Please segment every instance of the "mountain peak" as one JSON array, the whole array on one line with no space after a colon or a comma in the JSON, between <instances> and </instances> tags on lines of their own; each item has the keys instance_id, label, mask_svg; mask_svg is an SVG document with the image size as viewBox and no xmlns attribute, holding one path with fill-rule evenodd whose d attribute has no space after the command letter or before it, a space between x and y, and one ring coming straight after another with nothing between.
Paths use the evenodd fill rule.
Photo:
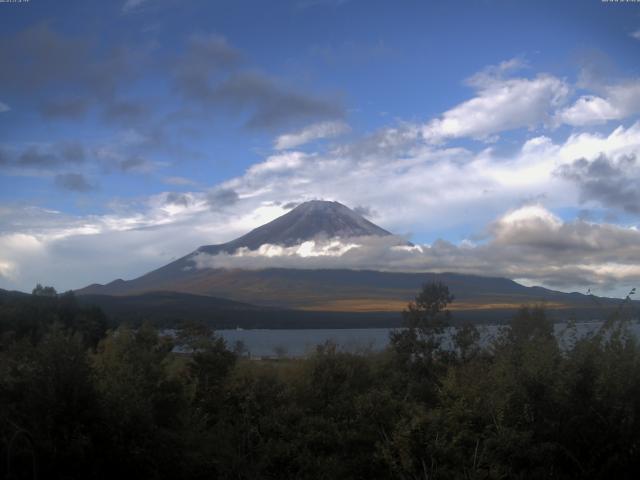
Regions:
<instances>
[{"instance_id":1,"label":"mountain peak","mask_svg":"<svg viewBox=\"0 0 640 480\"><path fill-rule=\"evenodd\" d=\"M299 204L290 211L298 210L311 211L338 211L344 209L351 211L349 208L339 202L335 201L319 200L310 200Z\"/></svg>"},{"instance_id":2,"label":"mountain peak","mask_svg":"<svg viewBox=\"0 0 640 480\"><path fill-rule=\"evenodd\" d=\"M285 214L270 222L255 229L243 236L226 244L199 247L198 251L215 254L221 251L231 252L243 247L254 250L265 244L288 246L294 245L320 237L331 238L347 238L367 236L386 236L392 234L376 225L346 206L336 201L312 200L300 204Z\"/></svg>"}]
</instances>

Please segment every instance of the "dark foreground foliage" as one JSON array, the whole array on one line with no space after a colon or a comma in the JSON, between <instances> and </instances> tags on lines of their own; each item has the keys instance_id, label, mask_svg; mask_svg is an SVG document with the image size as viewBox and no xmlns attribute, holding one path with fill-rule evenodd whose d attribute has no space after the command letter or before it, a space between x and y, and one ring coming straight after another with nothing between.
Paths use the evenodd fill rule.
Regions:
<instances>
[{"instance_id":1,"label":"dark foreground foliage","mask_svg":"<svg viewBox=\"0 0 640 480\"><path fill-rule=\"evenodd\" d=\"M561 347L542 309L524 307L507 329L489 344L481 344L479 332L471 325L457 327L453 349L444 347L440 333L450 317L445 308L452 299L445 285L427 285L404 315L408 328L392 335L390 348L381 353L349 354L328 343L304 360L251 361L228 350L223 341L198 324L184 327L176 339L163 338L151 327L110 329L99 310L78 307L72 295L59 296L43 288L24 298L0 299L0 478L17 479L133 478L306 479L438 479L637 478L640 471L640 353L636 341L627 332L623 308L595 335ZM173 353L177 342L186 354Z\"/></svg>"}]
</instances>

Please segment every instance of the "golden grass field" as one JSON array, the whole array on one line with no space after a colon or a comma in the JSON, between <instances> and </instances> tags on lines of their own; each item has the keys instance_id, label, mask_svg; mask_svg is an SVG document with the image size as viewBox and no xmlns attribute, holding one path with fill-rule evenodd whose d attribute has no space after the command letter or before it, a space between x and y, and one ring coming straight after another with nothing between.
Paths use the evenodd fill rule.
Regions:
<instances>
[{"instance_id":1,"label":"golden grass field","mask_svg":"<svg viewBox=\"0 0 640 480\"><path fill-rule=\"evenodd\" d=\"M407 302L402 300L371 298L351 298L347 299L343 299L323 301L318 301L312 304L300 308L301 310L316 311L349 312L400 312L407 307ZM455 302L450 305L449 309L453 311L488 310L512 310L517 309L524 303L521 301L507 302L484 303L474 302ZM557 302L545 302L546 308L559 309L569 308L571 306Z\"/></svg>"}]
</instances>

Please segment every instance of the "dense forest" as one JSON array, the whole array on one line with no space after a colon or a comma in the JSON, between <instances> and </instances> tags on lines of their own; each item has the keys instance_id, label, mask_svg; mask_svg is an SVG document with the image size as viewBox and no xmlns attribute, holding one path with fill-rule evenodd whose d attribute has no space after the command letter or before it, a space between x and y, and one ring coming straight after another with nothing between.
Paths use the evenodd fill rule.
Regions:
<instances>
[{"instance_id":1,"label":"dense forest","mask_svg":"<svg viewBox=\"0 0 640 480\"><path fill-rule=\"evenodd\" d=\"M231 349L205 325L184 323L176 338L163 337L149 324L136 328L112 324L99 309L80 305L71 293L59 295L51 288L38 286L31 295L6 295L0 298L0 476L9 479L165 478L276 479L361 479L637 478L640 471L640 350L627 325L632 316L625 303L593 334L561 347L553 334L553 326L540 306L525 306L489 345L481 345L478 331L471 325L456 326L453 349L442 346L442 329L452 320L447 308L453 299L445 285L429 283L403 313L406 328L393 332L385 352L346 353L333 344L322 344L307 358L254 361Z\"/></svg>"}]
</instances>

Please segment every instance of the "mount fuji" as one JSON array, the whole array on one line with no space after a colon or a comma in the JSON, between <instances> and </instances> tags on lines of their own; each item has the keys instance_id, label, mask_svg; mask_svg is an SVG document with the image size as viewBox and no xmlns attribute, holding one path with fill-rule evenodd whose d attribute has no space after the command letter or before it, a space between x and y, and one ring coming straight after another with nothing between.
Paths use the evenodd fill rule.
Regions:
<instances>
[{"instance_id":1,"label":"mount fuji","mask_svg":"<svg viewBox=\"0 0 640 480\"><path fill-rule=\"evenodd\" d=\"M235 254L240 251L256 252L264 245L290 247L321 238L345 240L366 237L391 237L392 233L376 225L341 203L315 200L299 205L284 215L228 243L202 246L183 257L137 278L129 280L119 279L105 285L93 284L76 291L77 295L117 302L129 305L141 305L131 298L144 296L144 306L153 303L154 295L171 295L174 303L180 303L181 315L188 315L188 303L198 298L201 312L206 311L204 297L241 302L237 305L286 310L318 314L323 312L397 315L415 295L423 283L438 280L448 285L456 300L452 306L458 316L474 319L503 319L512 314L520 305L541 302L557 317L592 315L593 298L577 293L563 293L540 287L526 287L510 279L454 273L409 273L339 268L317 268L313 269L281 268L248 269L230 268L207 268L197 264L198 257L204 255ZM600 305L613 306L620 300L599 298Z\"/></svg>"}]
</instances>

